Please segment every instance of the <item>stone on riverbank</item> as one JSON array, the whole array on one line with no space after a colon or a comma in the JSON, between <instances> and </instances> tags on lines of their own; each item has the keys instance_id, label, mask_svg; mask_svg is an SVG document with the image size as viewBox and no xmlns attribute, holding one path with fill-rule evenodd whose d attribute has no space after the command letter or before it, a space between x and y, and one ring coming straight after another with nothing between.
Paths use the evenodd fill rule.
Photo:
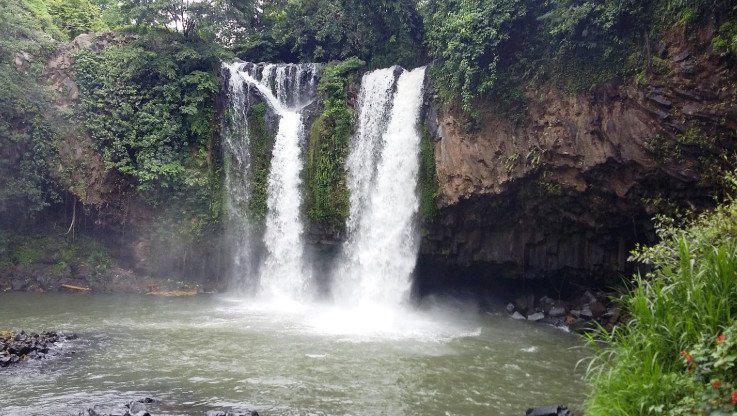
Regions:
<instances>
[{"instance_id":1,"label":"stone on riverbank","mask_svg":"<svg viewBox=\"0 0 737 416\"><path fill-rule=\"evenodd\" d=\"M54 351L54 346L61 341L77 339L77 335L66 335L52 331L43 332L39 334L21 331L17 333L13 332L0 332L0 367L4 367L32 359L42 359L51 356L58 355L58 351Z\"/></svg>"},{"instance_id":2,"label":"stone on riverbank","mask_svg":"<svg viewBox=\"0 0 737 416\"><path fill-rule=\"evenodd\" d=\"M566 406L558 405L553 406L547 406L531 408L526 411L525 416L575 416Z\"/></svg>"}]
</instances>

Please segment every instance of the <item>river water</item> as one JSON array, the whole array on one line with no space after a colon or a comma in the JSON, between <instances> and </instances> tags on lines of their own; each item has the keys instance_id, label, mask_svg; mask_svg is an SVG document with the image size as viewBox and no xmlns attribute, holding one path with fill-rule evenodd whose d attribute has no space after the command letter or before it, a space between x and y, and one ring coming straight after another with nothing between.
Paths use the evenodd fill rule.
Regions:
<instances>
[{"instance_id":1,"label":"river water","mask_svg":"<svg viewBox=\"0 0 737 416\"><path fill-rule=\"evenodd\" d=\"M528 406L564 403L580 408L587 392L578 361L588 355L581 337L550 327L513 321L506 317L479 313L468 307L424 305L411 309L339 309L331 305L271 304L227 296L164 299L142 296L126 296L0 293L0 329L59 330L80 334L80 340L67 342L63 349L77 354L0 369L0 415L75 414L95 405L104 410L105 406L145 397L162 400L157 414L201 414L210 409L249 408L265 415L522 415Z\"/></svg>"}]
</instances>

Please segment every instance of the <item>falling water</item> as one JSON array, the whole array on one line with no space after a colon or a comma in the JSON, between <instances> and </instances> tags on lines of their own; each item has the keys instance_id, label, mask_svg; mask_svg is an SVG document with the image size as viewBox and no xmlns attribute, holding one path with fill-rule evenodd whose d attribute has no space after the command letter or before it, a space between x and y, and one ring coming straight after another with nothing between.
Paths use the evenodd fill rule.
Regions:
<instances>
[{"instance_id":1,"label":"falling water","mask_svg":"<svg viewBox=\"0 0 737 416\"><path fill-rule=\"evenodd\" d=\"M418 244L414 221L419 204L416 192L419 157L420 135L418 125L422 104L425 68L402 72L396 83L396 90L392 95L397 69L386 70L378 70L364 76L361 88L358 132L355 137L348 163L349 187L351 194L351 217L349 221L349 239L344 247L343 258L335 276L337 298L351 303L397 305L408 299L411 283L411 274L415 265Z\"/></svg>"},{"instance_id":2,"label":"falling water","mask_svg":"<svg viewBox=\"0 0 737 416\"><path fill-rule=\"evenodd\" d=\"M301 113L303 108L311 103L315 95L315 86L318 68L315 64L287 65L237 63L230 66L231 70L249 89L253 88L279 118L279 122L268 176L267 199L267 212L264 237L266 256L260 269L260 289L263 294L274 297L298 299L307 292L309 280L307 268L304 264L303 225L300 214L301 205L300 178L302 167L301 146L304 136L304 123Z\"/></svg>"},{"instance_id":3,"label":"falling water","mask_svg":"<svg viewBox=\"0 0 737 416\"><path fill-rule=\"evenodd\" d=\"M227 77L228 83L227 87L228 107L223 126L223 140L225 151L225 201L227 217L227 236L233 251L230 284L232 288L242 288L247 285L247 280L255 277L255 269L253 239L253 226L245 215L251 195L251 162L249 148L250 144L247 121L247 114L250 106L248 90L244 88L244 82L237 74L238 64L223 64L223 72Z\"/></svg>"}]
</instances>

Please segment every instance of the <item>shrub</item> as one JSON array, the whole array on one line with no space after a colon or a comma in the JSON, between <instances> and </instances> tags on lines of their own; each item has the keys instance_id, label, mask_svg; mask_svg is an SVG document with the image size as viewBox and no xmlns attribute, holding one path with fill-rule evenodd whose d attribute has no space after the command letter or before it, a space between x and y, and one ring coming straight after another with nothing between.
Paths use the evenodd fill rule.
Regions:
<instances>
[{"instance_id":1,"label":"shrub","mask_svg":"<svg viewBox=\"0 0 737 416\"><path fill-rule=\"evenodd\" d=\"M632 291L624 295L620 301L631 318L626 325L609 333L601 329L597 336L591 336L592 343L599 352L589 367L589 377L595 387L588 403L587 415L677 414L685 408L708 406L708 394L713 393L704 387L704 380L711 377L702 370L698 373L701 379L694 379L693 374L684 370L679 358L683 351L691 351L692 356L699 356L705 366L712 360L719 361L705 345L707 339L714 339L728 329L737 319L737 201L729 200L713 211L702 215L682 229L665 222L660 224L658 231L662 241L653 247L638 247L633 253L632 259L651 266L653 272L635 276ZM700 349L693 345L703 345Z\"/></svg>"}]
</instances>

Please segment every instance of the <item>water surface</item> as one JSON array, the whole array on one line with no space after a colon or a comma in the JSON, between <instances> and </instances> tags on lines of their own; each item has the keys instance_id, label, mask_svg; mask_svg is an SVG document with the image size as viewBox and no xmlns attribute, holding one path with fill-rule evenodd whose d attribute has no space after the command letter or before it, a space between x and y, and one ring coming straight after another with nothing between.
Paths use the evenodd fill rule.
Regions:
<instances>
[{"instance_id":1,"label":"water surface","mask_svg":"<svg viewBox=\"0 0 737 416\"><path fill-rule=\"evenodd\" d=\"M22 294L0 293L0 329L59 330L78 333L82 338L65 348L81 351L73 356L0 369L0 413L4 415L29 414L74 414L89 407L109 405L147 396L162 400L159 414L201 414L210 409L231 407L256 409L262 415L520 415L531 405L565 403L579 408L587 392L580 369L575 369L577 361L587 355L580 337L553 328L455 308L425 307L421 311L372 308L353 310L322 305L270 304L222 296L164 299L142 296L80 296L56 294Z\"/></svg>"}]
</instances>

